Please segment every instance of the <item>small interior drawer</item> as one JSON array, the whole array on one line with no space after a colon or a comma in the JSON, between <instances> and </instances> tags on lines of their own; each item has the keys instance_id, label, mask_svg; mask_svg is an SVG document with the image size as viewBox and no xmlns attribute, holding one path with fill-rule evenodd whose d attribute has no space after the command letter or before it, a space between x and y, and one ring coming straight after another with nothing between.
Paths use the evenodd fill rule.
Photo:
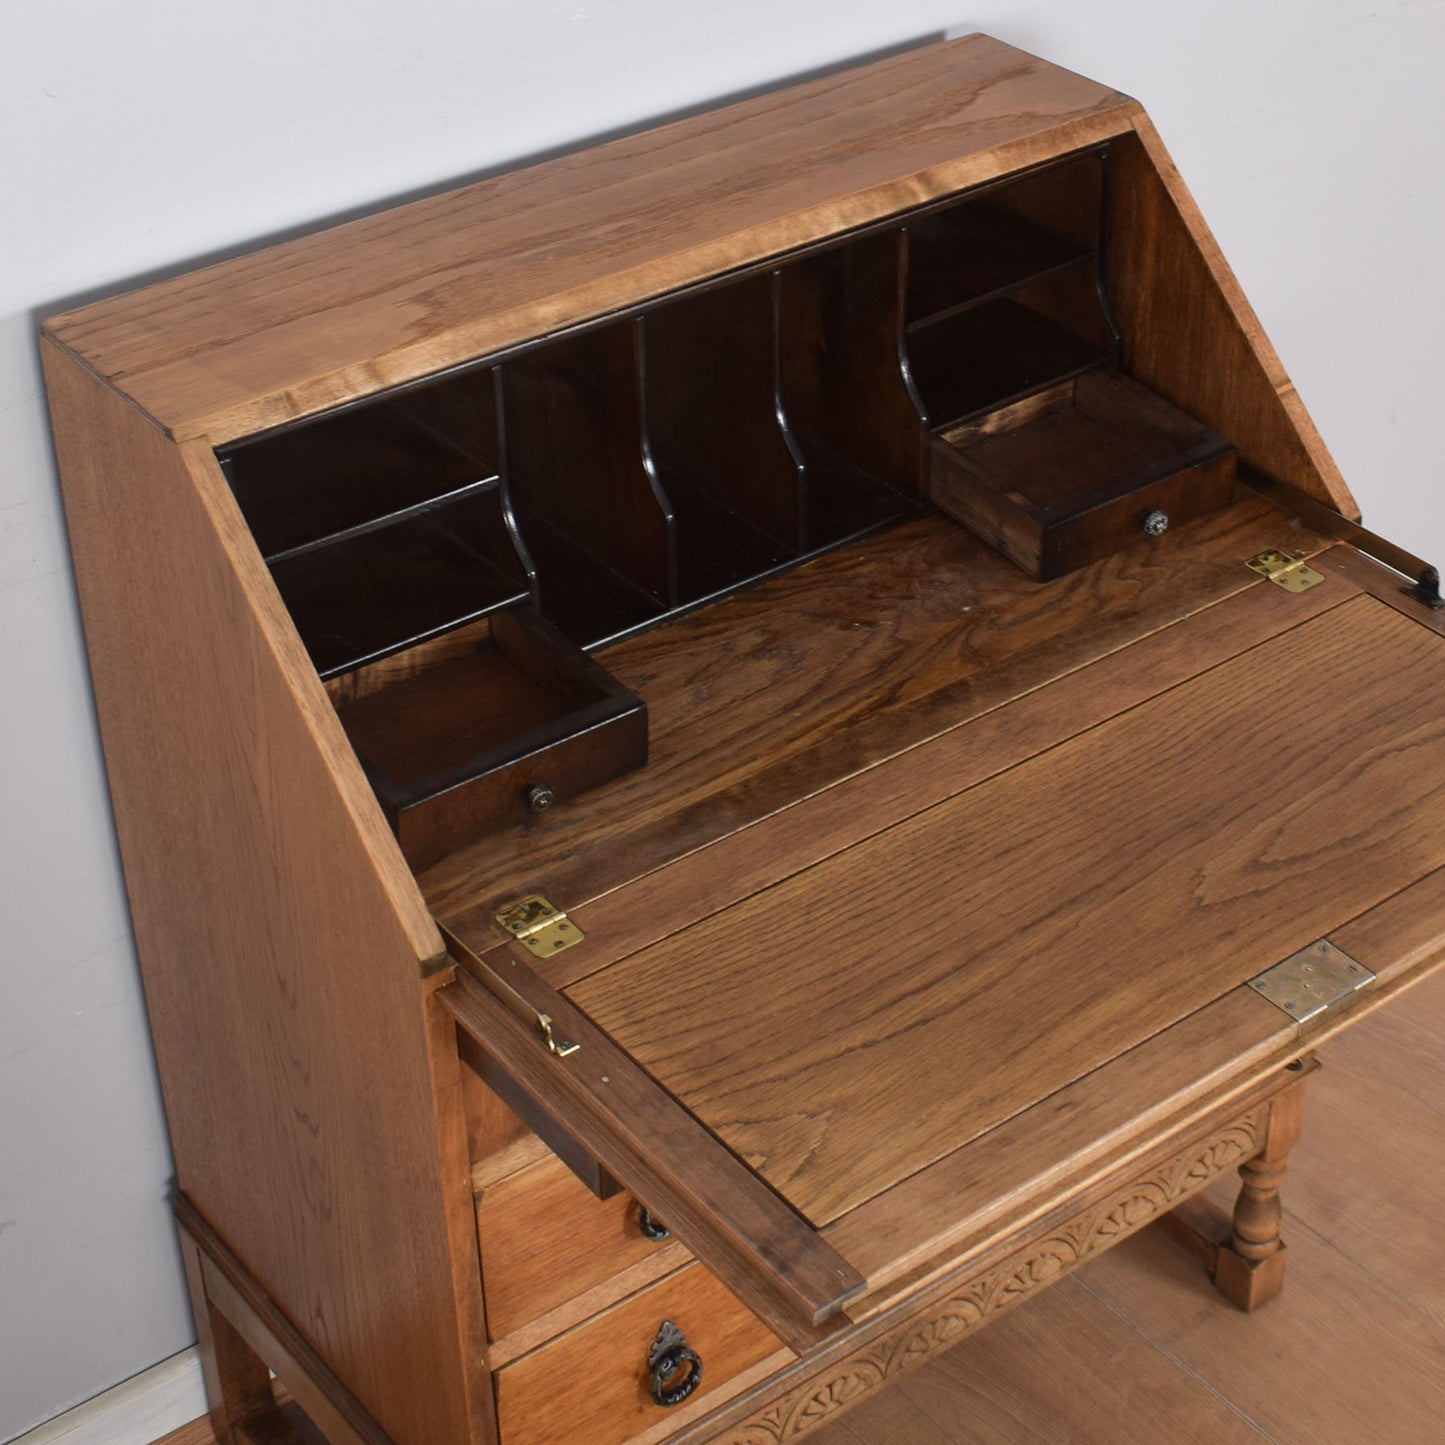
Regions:
<instances>
[{"instance_id":1,"label":"small interior drawer","mask_svg":"<svg viewBox=\"0 0 1445 1445\"><path fill-rule=\"evenodd\" d=\"M586 1441L586 1445L616 1445L659 1427L679 1427L745 1386L757 1374L782 1367L795 1356L701 1265L694 1263L499 1371L495 1379L502 1445L549 1445L558 1440ZM678 1328L687 1347L702 1364L696 1387L675 1404L665 1406L655 1401L649 1361L667 1324ZM679 1359L672 1375L659 1374L659 1388L681 1391L693 1366Z\"/></svg>"},{"instance_id":2,"label":"small interior drawer","mask_svg":"<svg viewBox=\"0 0 1445 1445\"><path fill-rule=\"evenodd\" d=\"M648 1282L649 1264L655 1267L654 1279L691 1257L632 1195L622 1192L600 1201L556 1155L550 1155L482 1190L477 1201L477 1221L488 1332L493 1341L500 1339L629 1270L632 1288Z\"/></svg>"},{"instance_id":3,"label":"small interior drawer","mask_svg":"<svg viewBox=\"0 0 1445 1445\"><path fill-rule=\"evenodd\" d=\"M1049 580L1229 503L1235 474L1235 449L1222 437L1128 378L1108 370L1086 373L932 437L930 459L930 497L936 504L1039 580Z\"/></svg>"},{"instance_id":4,"label":"small interior drawer","mask_svg":"<svg viewBox=\"0 0 1445 1445\"><path fill-rule=\"evenodd\" d=\"M410 864L422 868L490 828L520 820L645 763L647 754L646 704L528 607L516 607L492 616L487 636L473 648L338 707L339 716Z\"/></svg>"}]
</instances>

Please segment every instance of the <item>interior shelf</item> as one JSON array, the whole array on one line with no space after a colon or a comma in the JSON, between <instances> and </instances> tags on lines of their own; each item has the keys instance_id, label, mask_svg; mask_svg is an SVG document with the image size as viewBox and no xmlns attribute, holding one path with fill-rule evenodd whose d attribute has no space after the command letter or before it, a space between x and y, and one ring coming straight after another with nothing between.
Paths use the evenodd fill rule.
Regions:
<instances>
[{"instance_id":1,"label":"interior shelf","mask_svg":"<svg viewBox=\"0 0 1445 1445\"><path fill-rule=\"evenodd\" d=\"M401 520L348 535L335 541L286 556L272 565L273 578L322 679L356 668L531 596L527 578L513 556L509 567L506 554L510 543L502 518L496 483L471 490L459 498L410 513Z\"/></svg>"},{"instance_id":2,"label":"interior shelf","mask_svg":"<svg viewBox=\"0 0 1445 1445\"><path fill-rule=\"evenodd\" d=\"M1105 518L1111 500L1171 476L1203 497L1216 495L1224 471L1210 440L1194 468L1188 418L1177 428L1121 378L1089 385L1081 379L1116 368L1120 342L1101 285L1108 166L1097 148L975 191L947 206L817 248L779 264L671 296L344 410L230 446L219 458L311 657L344 715L392 824L418 854L519 814L520 759L592 757L567 786L591 786L637 763L636 719L624 745L589 752L590 707L607 688L578 658L828 549L906 518L931 500L1034 569L1053 569L1057 552L1083 556L1090 527L1118 539L1136 519ZM559 679L592 676L583 702ZM1185 513L1195 498L1170 494L1170 506Z\"/></svg>"},{"instance_id":3,"label":"interior shelf","mask_svg":"<svg viewBox=\"0 0 1445 1445\"><path fill-rule=\"evenodd\" d=\"M1048 230L1023 217L982 201L958 206L921 219L908 227L908 316L913 327L1053 273L1088 261L1093 255L1092 247Z\"/></svg>"},{"instance_id":4,"label":"interior shelf","mask_svg":"<svg viewBox=\"0 0 1445 1445\"><path fill-rule=\"evenodd\" d=\"M915 513L920 505L915 496L901 492L811 437L801 440L808 458L806 499L809 534L820 545L854 537Z\"/></svg>"},{"instance_id":5,"label":"interior shelf","mask_svg":"<svg viewBox=\"0 0 1445 1445\"><path fill-rule=\"evenodd\" d=\"M471 378L478 417L456 437L447 436L423 419L420 397L405 394L308 422L235 447L222 454L221 463L263 556L269 561L435 501L497 476L496 444L488 440L490 400L485 382Z\"/></svg>"},{"instance_id":6,"label":"interior shelf","mask_svg":"<svg viewBox=\"0 0 1445 1445\"><path fill-rule=\"evenodd\" d=\"M586 648L594 648L666 615L663 603L536 513L518 508L517 521L536 569L536 599L542 614L572 641Z\"/></svg>"},{"instance_id":7,"label":"interior shelf","mask_svg":"<svg viewBox=\"0 0 1445 1445\"><path fill-rule=\"evenodd\" d=\"M1112 361L1114 350L1011 299L997 299L953 314L910 334L909 350L912 375L933 429L951 425Z\"/></svg>"},{"instance_id":8,"label":"interior shelf","mask_svg":"<svg viewBox=\"0 0 1445 1445\"><path fill-rule=\"evenodd\" d=\"M642 316L638 339L647 450L677 520L679 601L687 604L735 586L800 554L806 542L801 506L802 470L779 397L776 273L762 273L660 305Z\"/></svg>"},{"instance_id":9,"label":"interior shelf","mask_svg":"<svg viewBox=\"0 0 1445 1445\"><path fill-rule=\"evenodd\" d=\"M784 545L719 500L716 494L669 470L659 473L679 520L679 573L684 600L697 601L733 588L798 556L796 549Z\"/></svg>"},{"instance_id":10,"label":"interior shelf","mask_svg":"<svg viewBox=\"0 0 1445 1445\"><path fill-rule=\"evenodd\" d=\"M650 460L643 434L638 321L626 318L588 331L562 337L501 365L501 406L505 439L505 472L522 533L537 565L539 592L546 615L557 617L552 597L572 587L572 579L558 576L560 564L550 560L555 538L564 540L567 561L591 574L615 576L662 612L678 604L676 518ZM535 535L545 527L547 543Z\"/></svg>"},{"instance_id":11,"label":"interior shelf","mask_svg":"<svg viewBox=\"0 0 1445 1445\"><path fill-rule=\"evenodd\" d=\"M862 238L788 266L780 274L778 334L781 408L790 421L804 466L805 551L835 545L889 517L903 515L920 504L925 466L923 421L903 370L901 353L902 319L900 288L903 236L896 230Z\"/></svg>"}]
</instances>

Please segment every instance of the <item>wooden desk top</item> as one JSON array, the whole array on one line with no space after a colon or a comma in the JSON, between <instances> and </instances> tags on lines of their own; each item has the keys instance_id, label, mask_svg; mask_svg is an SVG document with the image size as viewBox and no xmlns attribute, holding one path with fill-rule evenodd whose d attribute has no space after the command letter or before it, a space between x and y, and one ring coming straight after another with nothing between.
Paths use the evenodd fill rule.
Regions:
<instances>
[{"instance_id":1,"label":"wooden desk top","mask_svg":"<svg viewBox=\"0 0 1445 1445\"><path fill-rule=\"evenodd\" d=\"M1153 1127L1196 1116L1294 1058L1314 1038L1245 982L1316 938L1349 939L1388 990L1418 975L1439 953L1437 929L1416 940L1444 883L1445 644L1432 618L1385 605L1399 593L1357 559L1327 566L1325 584L1297 597L1256 579L1240 560L1273 539L1326 559L1346 556L1256 498L1228 510L1180 529L1163 544L1038 591L946 523L925 516L877 539L610 651L608 665L660 701L653 765L578 802L574 811L461 851L422 878L433 907L478 953L509 954L490 913L510 893L546 892L586 930L587 942L539 967L549 983L802 1216L868 1281L861 1310L1074 1176L1085 1177ZM850 645L845 596L861 589L891 625ZM891 573L869 565L875 546L899 564Z\"/></svg>"}]
</instances>

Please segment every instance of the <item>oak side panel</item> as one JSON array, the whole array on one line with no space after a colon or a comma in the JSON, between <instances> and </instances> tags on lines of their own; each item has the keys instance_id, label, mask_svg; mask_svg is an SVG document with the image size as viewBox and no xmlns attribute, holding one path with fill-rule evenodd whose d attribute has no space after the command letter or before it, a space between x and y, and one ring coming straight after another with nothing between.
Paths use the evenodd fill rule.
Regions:
<instances>
[{"instance_id":1,"label":"oak side panel","mask_svg":"<svg viewBox=\"0 0 1445 1445\"><path fill-rule=\"evenodd\" d=\"M444 1100L438 1120L419 965L439 951L439 940L273 591L209 452L200 444L178 449L128 403L48 343L44 358L109 781L180 1186L258 1281L398 1445L486 1440L479 1407L468 1400L466 1342L479 1328L479 1303L465 1301L448 1256L448 1204L469 1205L460 1108Z\"/></svg>"},{"instance_id":2,"label":"oak side panel","mask_svg":"<svg viewBox=\"0 0 1445 1445\"><path fill-rule=\"evenodd\" d=\"M482 355L808 243L1126 129L1135 104L1116 92L984 36L972 36L890 57L380 213L85 308L52 322L53 334L177 435L227 439Z\"/></svg>"},{"instance_id":3,"label":"oak side panel","mask_svg":"<svg viewBox=\"0 0 1445 1445\"><path fill-rule=\"evenodd\" d=\"M1106 278L1110 297L1125 339L1124 365L1130 374L1233 442L1245 459L1354 518L1359 510L1197 207L1147 116L1134 116L1134 133L1112 145L1110 161L1112 202Z\"/></svg>"}]
</instances>

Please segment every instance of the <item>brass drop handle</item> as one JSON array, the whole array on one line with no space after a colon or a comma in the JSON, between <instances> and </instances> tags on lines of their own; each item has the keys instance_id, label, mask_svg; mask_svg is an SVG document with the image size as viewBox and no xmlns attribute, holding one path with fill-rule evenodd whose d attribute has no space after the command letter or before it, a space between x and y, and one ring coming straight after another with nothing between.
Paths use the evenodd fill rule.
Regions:
<instances>
[{"instance_id":1,"label":"brass drop handle","mask_svg":"<svg viewBox=\"0 0 1445 1445\"><path fill-rule=\"evenodd\" d=\"M699 1356L688 1347L683 1333L675 1323L665 1320L660 1327L649 1353L647 1362L652 1398L657 1405L664 1408L676 1406L691 1395L698 1387L702 1378L702 1362Z\"/></svg>"},{"instance_id":2,"label":"brass drop handle","mask_svg":"<svg viewBox=\"0 0 1445 1445\"><path fill-rule=\"evenodd\" d=\"M671 1232L665 1225L654 1219L647 1207L639 1205L638 1216L638 1227L643 1236L652 1242L662 1242L671 1239Z\"/></svg>"}]
</instances>

